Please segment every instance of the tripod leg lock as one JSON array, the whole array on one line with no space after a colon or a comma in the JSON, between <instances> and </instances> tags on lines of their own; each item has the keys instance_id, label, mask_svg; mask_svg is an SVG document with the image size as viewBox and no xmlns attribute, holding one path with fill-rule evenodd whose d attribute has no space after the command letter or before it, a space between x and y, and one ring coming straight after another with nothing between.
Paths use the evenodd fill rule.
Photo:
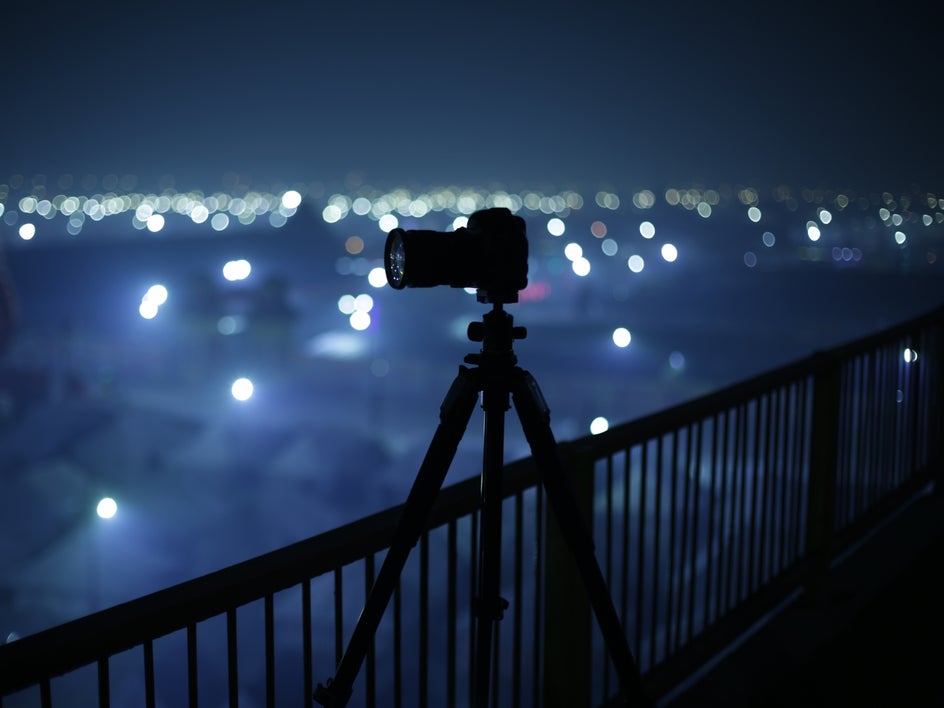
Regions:
<instances>
[{"instance_id":1,"label":"tripod leg lock","mask_svg":"<svg viewBox=\"0 0 944 708\"><path fill-rule=\"evenodd\" d=\"M474 598L473 607L476 617L481 620L492 621L498 621L503 619L505 610L509 608L509 601L501 597L497 597L490 600L484 600L481 598Z\"/></svg>"}]
</instances>

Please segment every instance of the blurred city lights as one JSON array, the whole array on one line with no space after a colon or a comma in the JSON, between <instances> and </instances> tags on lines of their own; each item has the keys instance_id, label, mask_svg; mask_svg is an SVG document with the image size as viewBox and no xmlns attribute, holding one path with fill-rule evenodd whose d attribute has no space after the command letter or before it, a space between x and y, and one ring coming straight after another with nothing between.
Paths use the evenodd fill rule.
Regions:
<instances>
[{"instance_id":1,"label":"blurred city lights","mask_svg":"<svg viewBox=\"0 0 944 708\"><path fill-rule=\"evenodd\" d=\"M30 223L23 223L19 228L18 233L21 239L28 241L34 237L36 232L36 228L34 224Z\"/></svg>"},{"instance_id":2,"label":"blurred city lights","mask_svg":"<svg viewBox=\"0 0 944 708\"><path fill-rule=\"evenodd\" d=\"M676 261L678 254L677 248L671 243L665 243L661 248L661 254L663 258L666 262L672 262Z\"/></svg>"},{"instance_id":3,"label":"blurred city lights","mask_svg":"<svg viewBox=\"0 0 944 708\"><path fill-rule=\"evenodd\" d=\"M223 267L222 272L225 279L232 282L244 280L251 274L251 265L246 259L237 259L239 260L228 261Z\"/></svg>"},{"instance_id":4,"label":"blurred city lights","mask_svg":"<svg viewBox=\"0 0 944 708\"><path fill-rule=\"evenodd\" d=\"M167 301L168 297L168 292L165 286L158 284L154 284L148 289L142 298L139 308L139 314L145 319L153 319L158 313L159 307Z\"/></svg>"},{"instance_id":5,"label":"blurred city lights","mask_svg":"<svg viewBox=\"0 0 944 708\"><path fill-rule=\"evenodd\" d=\"M579 257L572 262L572 269L575 274L581 277L585 277L590 273L591 267L590 263L585 257Z\"/></svg>"},{"instance_id":6,"label":"blurred city lights","mask_svg":"<svg viewBox=\"0 0 944 708\"><path fill-rule=\"evenodd\" d=\"M245 377L242 377L235 380L231 387L231 394L233 398L239 401L246 401L251 398L254 392L254 386L251 380Z\"/></svg>"},{"instance_id":7,"label":"blurred city lights","mask_svg":"<svg viewBox=\"0 0 944 708\"><path fill-rule=\"evenodd\" d=\"M356 310L367 312L370 312L373 306L373 298L368 294L360 294L355 299L354 305Z\"/></svg>"},{"instance_id":8,"label":"blurred city lights","mask_svg":"<svg viewBox=\"0 0 944 708\"><path fill-rule=\"evenodd\" d=\"M624 348L630 344L632 338L629 330L623 327L618 327L613 331L612 336L613 342L617 347Z\"/></svg>"},{"instance_id":9,"label":"blurred city lights","mask_svg":"<svg viewBox=\"0 0 944 708\"><path fill-rule=\"evenodd\" d=\"M143 319L153 319L158 313L158 307L155 303L145 300L140 303L139 308L139 313Z\"/></svg>"},{"instance_id":10,"label":"blurred city lights","mask_svg":"<svg viewBox=\"0 0 944 708\"><path fill-rule=\"evenodd\" d=\"M160 284L156 284L151 286L145 294L143 299L154 303L158 306L162 305L168 300L168 292L165 286Z\"/></svg>"},{"instance_id":11,"label":"blurred city lights","mask_svg":"<svg viewBox=\"0 0 944 708\"><path fill-rule=\"evenodd\" d=\"M607 431L609 427L609 421L604 417L601 416L594 418L590 425L590 430L591 434L596 435Z\"/></svg>"},{"instance_id":12,"label":"blurred city lights","mask_svg":"<svg viewBox=\"0 0 944 708\"><path fill-rule=\"evenodd\" d=\"M379 227L383 232L387 233L395 228L397 228L399 224L397 217L391 214L385 214L380 218L378 223Z\"/></svg>"},{"instance_id":13,"label":"blurred city lights","mask_svg":"<svg viewBox=\"0 0 944 708\"><path fill-rule=\"evenodd\" d=\"M452 226L453 230L466 227L468 222L468 216L458 216L452 221Z\"/></svg>"},{"instance_id":14,"label":"blurred city lights","mask_svg":"<svg viewBox=\"0 0 944 708\"><path fill-rule=\"evenodd\" d=\"M547 223L547 231L552 236L558 237L564 234L566 228L563 220L557 217L553 217Z\"/></svg>"},{"instance_id":15,"label":"blurred city lights","mask_svg":"<svg viewBox=\"0 0 944 708\"><path fill-rule=\"evenodd\" d=\"M812 221L808 221L806 226L808 238L814 242L818 241L821 235L821 232L818 226Z\"/></svg>"},{"instance_id":16,"label":"blurred city lights","mask_svg":"<svg viewBox=\"0 0 944 708\"><path fill-rule=\"evenodd\" d=\"M295 190L288 190L282 195L281 202L282 206L288 209L296 209L300 204L302 199L300 193Z\"/></svg>"},{"instance_id":17,"label":"blurred city lights","mask_svg":"<svg viewBox=\"0 0 944 708\"><path fill-rule=\"evenodd\" d=\"M147 218L146 222L147 230L153 233L159 232L164 228L165 220L161 214L153 214Z\"/></svg>"},{"instance_id":18,"label":"blurred city lights","mask_svg":"<svg viewBox=\"0 0 944 708\"><path fill-rule=\"evenodd\" d=\"M583 256L583 251L580 245L572 242L567 244L564 251L565 257L572 262L575 261Z\"/></svg>"},{"instance_id":19,"label":"blurred city lights","mask_svg":"<svg viewBox=\"0 0 944 708\"><path fill-rule=\"evenodd\" d=\"M356 308L356 299L353 295L345 294L340 297L338 301L338 308L340 312L346 315L352 314Z\"/></svg>"},{"instance_id":20,"label":"blurred city lights","mask_svg":"<svg viewBox=\"0 0 944 708\"><path fill-rule=\"evenodd\" d=\"M757 223L761 220L762 214L760 209L755 206L753 206L748 209L748 217L752 222Z\"/></svg>"},{"instance_id":21,"label":"blurred city lights","mask_svg":"<svg viewBox=\"0 0 944 708\"><path fill-rule=\"evenodd\" d=\"M230 221L227 214L217 213L211 218L211 227L216 231L224 231L229 225Z\"/></svg>"},{"instance_id":22,"label":"blurred city lights","mask_svg":"<svg viewBox=\"0 0 944 708\"><path fill-rule=\"evenodd\" d=\"M628 267L632 272L637 273L641 272L644 268L644 260L641 256L633 254L635 255L630 256L627 262Z\"/></svg>"},{"instance_id":23,"label":"blurred city lights","mask_svg":"<svg viewBox=\"0 0 944 708\"><path fill-rule=\"evenodd\" d=\"M762 238L763 242L766 247L773 247L776 242L776 239L774 234L768 231L763 233Z\"/></svg>"},{"instance_id":24,"label":"blurred city lights","mask_svg":"<svg viewBox=\"0 0 944 708\"><path fill-rule=\"evenodd\" d=\"M369 327L371 320L369 313L362 310L355 310L350 316L349 321L352 328L358 331L366 330Z\"/></svg>"},{"instance_id":25,"label":"blurred city lights","mask_svg":"<svg viewBox=\"0 0 944 708\"><path fill-rule=\"evenodd\" d=\"M911 348L905 348L903 352L903 359L905 363L915 363L918 359L918 352Z\"/></svg>"},{"instance_id":26,"label":"blurred city lights","mask_svg":"<svg viewBox=\"0 0 944 708\"><path fill-rule=\"evenodd\" d=\"M685 356L680 352L674 351L670 353L668 361L670 368L676 371L682 370L685 366Z\"/></svg>"},{"instance_id":27,"label":"blurred city lights","mask_svg":"<svg viewBox=\"0 0 944 708\"><path fill-rule=\"evenodd\" d=\"M103 497L98 503L96 507L96 512L99 517L103 519L111 519L116 515L118 507L116 501L110 497Z\"/></svg>"},{"instance_id":28,"label":"blurred city lights","mask_svg":"<svg viewBox=\"0 0 944 708\"><path fill-rule=\"evenodd\" d=\"M655 227L650 221L644 221L640 224L639 229L640 233L644 238L649 239L653 238L655 234Z\"/></svg>"},{"instance_id":29,"label":"blurred city lights","mask_svg":"<svg viewBox=\"0 0 944 708\"><path fill-rule=\"evenodd\" d=\"M385 270L383 267L374 267L368 274L368 281L370 285L376 288L384 287L388 283Z\"/></svg>"}]
</instances>

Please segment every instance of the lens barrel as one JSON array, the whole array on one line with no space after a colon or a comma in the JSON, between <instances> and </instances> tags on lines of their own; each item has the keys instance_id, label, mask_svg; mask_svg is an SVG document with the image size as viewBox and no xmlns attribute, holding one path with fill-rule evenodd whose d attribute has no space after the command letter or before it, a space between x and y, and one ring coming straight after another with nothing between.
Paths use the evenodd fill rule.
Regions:
<instances>
[{"instance_id":1,"label":"lens barrel","mask_svg":"<svg viewBox=\"0 0 944 708\"><path fill-rule=\"evenodd\" d=\"M393 229L388 235L385 247L385 269L388 282L395 290L407 287L431 287L439 285L478 288L485 301L517 302L517 292L527 286L528 248L524 220L504 208L493 208L476 212L470 216L467 226L451 232Z\"/></svg>"}]
</instances>

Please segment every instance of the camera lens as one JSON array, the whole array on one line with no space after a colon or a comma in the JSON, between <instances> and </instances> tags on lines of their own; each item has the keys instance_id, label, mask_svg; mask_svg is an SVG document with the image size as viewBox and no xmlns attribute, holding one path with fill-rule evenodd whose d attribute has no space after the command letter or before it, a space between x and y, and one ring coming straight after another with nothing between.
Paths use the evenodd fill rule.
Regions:
<instances>
[{"instance_id":1,"label":"camera lens","mask_svg":"<svg viewBox=\"0 0 944 708\"><path fill-rule=\"evenodd\" d=\"M406 257L402 229L394 229L388 238L385 250L385 268L388 281L391 286L395 289L401 289L405 287L405 273Z\"/></svg>"}]
</instances>

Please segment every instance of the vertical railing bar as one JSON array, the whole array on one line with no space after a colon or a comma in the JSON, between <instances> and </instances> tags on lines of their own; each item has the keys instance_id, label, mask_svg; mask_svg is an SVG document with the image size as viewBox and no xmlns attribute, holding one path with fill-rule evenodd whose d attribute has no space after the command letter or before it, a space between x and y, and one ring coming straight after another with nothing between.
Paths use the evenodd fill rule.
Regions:
<instances>
[{"instance_id":1,"label":"vertical railing bar","mask_svg":"<svg viewBox=\"0 0 944 708\"><path fill-rule=\"evenodd\" d=\"M664 636L666 658L672 654L673 648L671 643L672 637L672 631L675 619L674 612L674 603L675 563L675 532L676 522L678 449L680 437L680 430L676 429L672 433L673 438L671 448L670 465L669 467L671 478L669 516L668 565L668 576L666 610L666 620Z\"/></svg>"},{"instance_id":2,"label":"vertical railing bar","mask_svg":"<svg viewBox=\"0 0 944 708\"><path fill-rule=\"evenodd\" d=\"M720 490L721 494L719 514L719 529L716 607L715 620L719 619L727 608L726 600L728 592L729 575L726 571L725 556L725 549L728 548L728 555L730 555L730 543L725 531L728 527L726 510L727 511L729 456L730 420L732 408L722 412L723 418L721 441L721 479Z\"/></svg>"},{"instance_id":3,"label":"vertical railing bar","mask_svg":"<svg viewBox=\"0 0 944 708\"><path fill-rule=\"evenodd\" d=\"M40 683L41 708L52 708L51 689L50 678L44 678ZM2 697L0 697L0 706L2 706Z\"/></svg>"},{"instance_id":4,"label":"vertical railing bar","mask_svg":"<svg viewBox=\"0 0 944 708\"><path fill-rule=\"evenodd\" d=\"M401 579L397 578L393 595L393 699L395 708L400 708L402 704L402 643L401 638L402 634L401 593Z\"/></svg>"},{"instance_id":5,"label":"vertical railing bar","mask_svg":"<svg viewBox=\"0 0 944 708\"><path fill-rule=\"evenodd\" d=\"M629 591L629 570L630 557L629 553L630 541L630 482L631 478L630 469L631 449L625 449L623 460L623 495L622 502L623 512L622 537L621 580L620 616L624 631L629 639L629 618L628 613Z\"/></svg>"},{"instance_id":6,"label":"vertical railing bar","mask_svg":"<svg viewBox=\"0 0 944 708\"><path fill-rule=\"evenodd\" d=\"M716 413L712 418L712 435L709 471L709 481L710 487L709 491L707 537L706 554L706 569L704 607L704 619L703 626L707 628L712 623L711 606L711 597L714 548L715 502L715 493L717 478L717 468L719 417L721 413Z\"/></svg>"},{"instance_id":7,"label":"vertical railing bar","mask_svg":"<svg viewBox=\"0 0 944 708\"><path fill-rule=\"evenodd\" d=\"M763 450L761 456L763 473L760 478L760 494L761 502L757 566L757 577L756 588L762 587L767 582L767 562L768 558L767 549L768 540L767 531L767 524L770 513L768 506L773 463L771 446L773 421L777 389L773 388L764 398L764 429Z\"/></svg>"},{"instance_id":8,"label":"vertical railing bar","mask_svg":"<svg viewBox=\"0 0 944 708\"><path fill-rule=\"evenodd\" d=\"M344 648L343 639L343 586L342 567L337 567L334 572L334 603L335 625L335 661L336 665L340 662Z\"/></svg>"},{"instance_id":9,"label":"vertical railing bar","mask_svg":"<svg viewBox=\"0 0 944 708\"><path fill-rule=\"evenodd\" d=\"M845 471L846 489L843 496L843 503L845 514L844 524L848 526L856 517L855 498L856 488L858 484L857 464L858 450L856 443L856 432L858 428L859 406L858 388L859 382L859 358L858 354L845 363L844 368L848 368L848 386L840 391L846 411L845 423L847 427L845 434L845 447L840 449L840 454L845 460Z\"/></svg>"},{"instance_id":10,"label":"vertical railing bar","mask_svg":"<svg viewBox=\"0 0 944 708\"><path fill-rule=\"evenodd\" d=\"M884 346L875 349L876 407L876 421L873 447L874 451L874 474L869 503L870 508L880 496L887 466L885 458L885 440L887 424L887 409L889 404L886 371L887 367Z\"/></svg>"},{"instance_id":11,"label":"vertical railing bar","mask_svg":"<svg viewBox=\"0 0 944 708\"><path fill-rule=\"evenodd\" d=\"M757 588L756 559L756 552L759 510L758 509L758 499L761 476L761 430L764 424L765 402L768 396L761 394L755 401L752 474L751 483L751 502L748 560L746 578L746 595L750 595Z\"/></svg>"},{"instance_id":12,"label":"vertical railing bar","mask_svg":"<svg viewBox=\"0 0 944 708\"><path fill-rule=\"evenodd\" d=\"M902 354L905 339L900 339L896 351L895 359L897 363L898 374L897 379L902 395L902 402L898 407L895 418L896 422L894 439L895 443L895 461L894 488L898 487L902 480L905 462L904 457L905 437L907 433L906 428L906 417L907 405L901 405L907 403L907 386L906 382L907 370Z\"/></svg>"},{"instance_id":13,"label":"vertical railing bar","mask_svg":"<svg viewBox=\"0 0 944 708\"><path fill-rule=\"evenodd\" d=\"M365 674L366 704L371 708L376 705L376 647L375 636L370 636L365 657ZM368 598L374 585L375 575L375 553L370 553L364 557L364 597Z\"/></svg>"},{"instance_id":14,"label":"vertical railing bar","mask_svg":"<svg viewBox=\"0 0 944 708\"><path fill-rule=\"evenodd\" d=\"M236 708L238 705L238 676L237 625L236 608L229 608L226 613L227 625L226 635L227 639L227 668L228 690L228 701L230 708ZM310 690L306 695L309 702L311 698Z\"/></svg>"},{"instance_id":15,"label":"vertical railing bar","mask_svg":"<svg viewBox=\"0 0 944 708\"><path fill-rule=\"evenodd\" d=\"M456 651L457 617L457 521L453 519L448 523L447 536L448 557L447 562L447 663L446 706L455 706L456 700Z\"/></svg>"},{"instance_id":16,"label":"vertical railing bar","mask_svg":"<svg viewBox=\"0 0 944 708\"><path fill-rule=\"evenodd\" d=\"M478 512L473 512L470 516L470 592L469 597L475 599L477 592L478 540ZM475 648L475 613L474 608L469 614L469 632L468 677L469 705L474 705L474 694L475 680L474 661L476 653Z\"/></svg>"},{"instance_id":17,"label":"vertical railing bar","mask_svg":"<svg viewBox=\"0 0 944 708\"><path fill-rule=\"evenodd\" d=\"M860 511L864 512L871 506L871 490L874 482L876 459L877 428L880 398L877 391L878 377L877 358L875 349L866 352L866 418L864 432L863 486L860 507Z\"/></svg>"},{"instance_id":18,"label":"vertical railing bar","mask_svg":"<svg viewBox=\"0 0 944 708\"><path fill-rule=\"evenodd\" d=\"M149 639L143 642L144 662L145 700L145 708L156 708L155 684L154 667L153 640Z\"/></svg>"},{"instance_id":19,"label":"vertical railing bar","mask_svg":"<svg viewBox=\"0 0 944 708\"><path fill-rule=\"evenodd\" d=\"M613 515L613 459L612 454L606 457L606 474L605 478L606 488L605 527L605 579L607 587L612 594L612 581ZM610 662L604 650L602 657L603 671L602 685L604 698L609 695L610 675Z\"/></svg>"},{"instance_id":20,"label":"vertical railing bar","mask_svg":"<svg viewBox=\"0 0 944 708\"><path fill-rule=\"evenodd\" d=\"M686 643L690 642L694 634L695 606L698 548L697 541L699 537L699 522L701 474L702 441L704 420L700 419L696 424L695 435L694 469L693 473L694 483L694 499L692 509L692 528L691 551L689 578L689 613L686 637Z\"/></svg>"},{"instance_id":21,"label":"vertical railing bar","mask_svg":"<svg viewBox=\"0 0 944 708\"><path fill-rule=\"evenodd\" d=\"M921 380L920 376L922 363L919 351L924 349L923 344L920 340L916 343L914 335L911 340L911 347L918 347L918 358L914 358L909 367L909 386L911 402L909 406L908 443L906 451L907 457L907 479L911 480L919 467L920 418L921 408Z\"/></svg>"},{"instance_id":22,"label":"vertical railing bar","mask_svg":"<svg viewBox=\"0 0 944 708\"><path fill-rule=\"evenodd\" d=\"M271 592L266 594L264 598L265 652L265 674L266 702L267 708L275 708L275 687L274 632L274 597Z\"/></svg>"},{"instance_id":23,"label":"vertical railing bar","mask_svg":"<svg viewBox=\"0 0 944 708\"><path fill-rule=\"evenodd\" d=\"M684 478L683 498L680 541L681 541L678 575L679 580L674 637L674 646L677 651L681 640L681 626L684 613L686 552L687 545L690 493L690 472L692 445L693 426L689 425L686 429L686 450L682 466Z\"/></svg>"},{"instance_id":24,"label":"vertical railing bar","mask_svg":"<svg viewBox=\"0 0 944 708\"><path fill-rule=\"evenodd\" d=\"M303 661L303 700L302 705L309 705L313 694L313 669L311 615L311 580L306 578L302 583L302 619Z\"/></svg>"},{"instance_id":25,"label":"vertical railing bar","mask_svg":"<svg viewBox=\"0 0 944 708\"><path fill-rule=\"evenodd\" d=\"M905 476L907 467L907 440L909 432L908 427L908 409L910 404L909 397L909 366L904 360L902 352L909 338L902 338L899 342L897 353L899 376L898 380L902 393L902 402L899 406L898 417L899 425L896 436L896 451L897 463L896 488L901 484Z\"/></svg>"},{"instance_id":26,"label":"vertical railing bar","mask_svg":"<svg viewBox=\"0 0 944 708\"><path fill-rule=\"evenodd\" d=\"M771 578L779 574L783 568L781 552L782 548L781 543L782 537L777 534L776 528L781 521L782 501L779 510L777 490L778 486L782 487L782 483L784 467L785 413L785 402L789 393L788 384L777 388L776 421L774 429L774 436L772 460L770 511L771 516L769 533L770 537L769 554L767 570L767 577Z\"/></svg>"},{"instance_id":27,"label":"vertical railing bar","mask_svg":"<svg viewBox=\"0 0 944 708\"><path fill-rule=\"evenodd\" d=\"M647 503L646 498L648 455L648 441L643 441L641 446L640 459L640 486L639 519L637 545L636 610L636 634L635 643L636 655L641 662L642 654L642 647L644 591L645 565L646 556L645 551L645 527Z\"/></svg>"},{"instance_id":28,"label":"vertical railing bar","mask_svg":"<svg viewBox=\"0 0 944 708\"><path fill-rule=\"evenodd\" d=\"M187 648L188 670L188 686L189 704L190 708L197 708L198 704L197 649L197 643L196 624L192 623L187 626Z\"/></svg>"},{"instance_id":29,"label":"vertical railing bar","mask_svg":"<svg viewBox=\"0 0 944 708\"><path fill-rule=\"evenodd\" d=\"M98 677L99 708L109 708L110 704L110 690L109 667L109 658L106 656L99 659L97 663Z\"/></svg>"},{"instance_id":30,"label":"vertical railing bar","mask_svg":"<svg viewBox=\"0 0 944 708\"><path fill-rule=\"evenodd\" d=\"M541 588L543 587L542 572L543 544L543 489L539 484L535 491L535 525L534 529L535 541L534 570L534 593L533 652L534 656L532 693L533 697L533 708L537 707L542 704L541 687L541 673L539 668L542 664L542 657L540 656L542 615L542 603Z\"/></svg>"},{"instance_id":31,"label":"vertical railing bar","mask_svg":"<svg viewBox=\"0 0 944 708\"><path fill-rule=\"evenodd\" d=\"M869 401L869 352L865 351L859 358L859 384L857 393L859 405L858 416L858 440L856 446L858 453L855 500L854 508L857 517L865 512L865 492L868 458L868 442L871 437L869 429L869 422L872 411Z\"/></svg>"},{"instance_id":32,"label":"vertical railing bar","mask_svg":"<svg viewBox=\"0 0 944 708\"><path fill-rule=\"evenodd\" d=\"M771 571L774 543L772 538L775 518L775 502L771 487L776 485L777 449L779 434L779 413L780 393L782 389L778 387L773 389L769 394L765 446L765 466L763 496L762 500L763 512L761 522L761 556L759 561L761 585L766 584L771 576Z\"/></svg>"},{"instance_id":33,"label":"vertical railing bar","mask_svg":"<svg viewBox=\"0 0 944 708\"><path fill-rule=\"evenodd\" d=\"M866 358L867 353L863 352L855 357L855 365L854 403L852 406L854 418L850 446L853 462L851 467L853 476L853 488L850 493L850 500L851 518L856 519L862 514L861 493L863 485L864 429L864 419L868 411L864 405L865 399Z\"/></svg>"},{"instance_id":34,"label":"vertical railing bar","mask_svg":"<svg viewBox=\"0 0 944 708\"><path fill-rule=\"evenodd\" d=\"M802 503L802 472L805 462L804 456L806 428L805 422L807 417L806 402L809 380L808 376L800 382L797 393L798 397L794 427L794 451L793 478L791 482L791 507L790 511L791 521L791 528L788 537L790 541L790 552L791 562L799 559L800 539L800 515Z\"/></svg>"},{"instance_id":35,"label":"vertical railing bar","mask_svg":"<svg viewBox=\"0 0 944 708\"><path fill-rule=\"evenodd\" d=\"M897 372L897 358L889 351L886 355L886 367L891 395L888 400L895 399L895 407L891 408L890 417L886 430L887 451L888 459L885 468L886 477L884 486L882 490L882 496L890 491L894 486L896 458L897 423L898 417L897 388L898 383ZM888 345L887 349L891 350L894 345Z\"/></svg>"},{"instance_id":36,"label":"vertical railing bar","mask_svg":"<svg viewBox=\"0 0 944 708\"><path fill-rule=\"evenodd\" d=\"M748 408L746 403L738 406L738 417L735 431L734 462L732 485L734 492L732 502L732 534L737 533L737 539L732 541L732 551L729 557L729 564L733 564L736 546L737 557L736 568L731 568L731 583L734 594L733 601L728 607L735 606L739 603L743 573L744 545L744 531L745 477L746 436L746 419L748 415ZM738 495L737 486L741 487Z\"/></svg>"},{"instance_id":37,"label":"vertical railing bar","mask_svg":"<svg viewBox=\"0 0 944 708\"><path fill-rule=\"evenodd\" d=\"M789 386L784 404L784 422L785 426L783 440L783 462L781 478L780 523L779 554L779 567L783 569L789 566L790 561L789 557L788 538L790 528L788 515L790 508L787 502L790 487L789 483L794 463L794 453L796 429L796 417L795 412L797 408L798 384L794 381Z\"/></svg>"},{"instance_id":38,"label":"vertical railing bar","mask_svg":"<svg viewBox=\"0 0 944 708\"><path fill-rule=\"evenodd\" d=\"M516 707L520 706L521 700L522 648L522 616L523 554L524 516L523 492L519 491L515 496L514 512L515 518L514 547L514 588L512 670L512 705Z\"/></svg>"},{"instance_id":39,"label":"vertical railing bar","mask_svg":"<svg viewBox=\"0 0 944 708\"><path fill-rule=\"evenodd\" d=\"M839 382L837 398L837 420L835 424L837 434L835 443L836 451L835 489L833 503L833 522L834 530L841 528L845 521L845 514L844 501L847 495L847 457L845 453L849 447L846 438L849 424L848 415L848 400L844 394L848 391L848 385L849 371L845 361L837 364Z\"/></svg>"},{"instance_id":40,"label":"vertical railing bar","mask_svg":"<svg viewBox=\"0 0 944 708\"><path fill-rule=\"evenodd\" d=\"M428 694L429 648L429 532L425 531L420 538L420 563L419 614L419 682L418 701L421 708L427 706Z\"/></svg>"},{"instance_id":41,"label":"vertical railing bar","mask_svg":"<svg viewBox=\"0 0 944 708\"><path fill-rule=\"evenodd\" d=\"M659 566L660 537L662 464L663 453L662 448L662 435L655 437L656 445L656 460L655 501L653 522L654 522L653 565L653 590L651 620L650 653L650 667L655 666L656 650L656 643L658 627Z\"/></svg>"}]
</instances>

